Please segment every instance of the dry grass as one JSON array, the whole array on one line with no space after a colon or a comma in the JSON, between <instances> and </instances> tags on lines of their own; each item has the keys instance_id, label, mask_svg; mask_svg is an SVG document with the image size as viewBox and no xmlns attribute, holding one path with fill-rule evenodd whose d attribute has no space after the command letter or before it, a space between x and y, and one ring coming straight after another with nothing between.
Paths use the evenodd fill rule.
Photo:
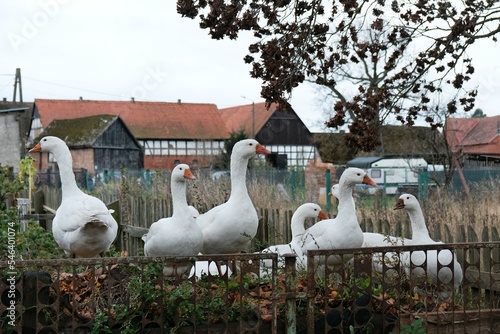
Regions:
<instances>
[{"instance_id":1,"label":"dry grass","mask_svg":"<svg viewBox=\"0 0 500 334\"><path fill-rule=\"evenodd\" d=\"M213 180L207 177L200 177L199 179L189 183L188 192L188 202L198 208L203 212L205 208L207 209L225 202L229 198L231 191L231 184L229 178L221 178L217 180ZM293 201L288 201L285 194L281 193L276 185L272 184L267 180L262 179L258 180L251 180L247 181L247 188L250 196L256 208L271 208L283 210L295 209L301 204Z\"/></svg>"},{"instance_id":2,"label":"dry grass","mask_svg":"<svg viewBox=\"0 0 500 334\"><path fill-rule=\"evenodd\" d=\"M462 193L452 195L443 192L434 194L424 201L420 201L431 236L436 228L442 229L445 224L454 236L459 227L472 227L479 236L485 225L500 230L500 180L491 180L471 187L469 197ZM221 178L214 180L200 173L195 180L188 180L187 195L188 203L195 206L202 213L214 206L225 202L230 194L230 178ZM316 201L298 193L295 200L290 200L276 185L263 178L258 180L247 179L247 187L255 207L261 209L272 209L281 211L294 210L306 201ZM383 221L388 222L391 227L400 222L404 223L409 221L407 214L402 210L392 210L398 195L384 197L378 196L366 197L357 201L357 211L359 220L369 219L374 222ZM98 192L102 193L119 192L126 187L129 194L171 201L170 186L170 172L155 174L149 187L130 179L115 186L107 185ZM335 204L330 216L334 216L336 212ZM305 194L306 190L301 190L300 193Z\"/></svg>"},{"instance_id":3,"label":"dry grass","mask_svg":"<svg viewBox=\"0 0 500 334\"><path fill-rule=\"evenodd\" d=\"M434 194L424 201L420 201L421 206L428 227L431 233L440 225L446 225L454 235L460 227L472 227L479 234L485 226L492 228L493 227L500 231L500 180L490 180L471 187L469 197L464 193L455 194L439 193ZM358 204L358 213L360 219L370 219L373 221L387 221L392 227L395 223L409 221L408 215L403 210L392 210L398 196L395 196L373 201L360 201Z\"/></svg>"},{"instance_id":4,"label":"dry grass","mask_svg":"<svg viewBox=\"0 0 500 334\"><path fill-rule=\"evenodd\" d=\"M201 212L214 206L224 203L229 198L231 191L231 183L229 177L224 177L214 180L209 176L198 172L196 180L187 180L187 200L189 204L195 206ZM152 177L149 187L131 178L122 180L121 184L113 183L108 184L92 192L101 196L115 194L116 197L123 190L134 196L143 196L158 199L163 199L171 201L170 180L170 171L155 173ZM300 200L292 201L287 198L287 195L280 191L279 187L264 178L256 180L251 179L247 180L247 188L250 196L254 204L257 208L270 208L284 210L295 209L303 203Z\"/></svg>"}]
</instances>

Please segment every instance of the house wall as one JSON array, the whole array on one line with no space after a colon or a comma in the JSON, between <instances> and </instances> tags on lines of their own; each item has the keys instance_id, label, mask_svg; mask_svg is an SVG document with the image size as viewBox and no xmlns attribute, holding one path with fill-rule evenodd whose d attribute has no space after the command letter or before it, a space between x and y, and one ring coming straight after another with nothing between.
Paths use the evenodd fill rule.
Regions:
<instances>
[{"instance_id":1,"label":"house wall","mask_svg":"<svg viewBox=\"0 0 500 334\"><path fill-rule=\"evenodd\" d=\"M21 155L22 145L20 133L20 126L19 122L22 112L0 112L0 144L0 164L14 167L14 171L18 171Z\"/></svg>"},{"instance_id":2,"label":"house wall","mask_svg":"<svg viewBox=\"0 0 500 334\"><path fill-rule=\"evenodd\" d=\"M270 145L268 144L264 146L273 153L281 155L286 155L286 167L305 167L311 159L315 159L319 154L314 146L306 146L284 145Z\"/></svg>"},{"instance_id":3,"label":"house wall","mask_svg":"<svg viewBox=\"0 0 500 334\"><path fill-rule=\"evenodd\" d=\"M490 144L490 145L487 150L488 154L495 155L500 157L500 134L498 134L495 138Z\"/></svg>"},{"instance_id":4,"label":"house wall","mask_svg":"<svg viewBox=\"0 0 500 334\"><path fill-rule=\"evenodd\" d=\"M169 156L149 155L144 156L144 168L152 170L171 170L179 163L183 163L188 164L191 168L195 168L199 167L202 168L210 166L214 156Z\"/></svg>"},{"instance_id":5,"label":"house wall","mask_svg":"<svg viewBox=\"0 0 500 334\"><path fill-rule=\"evenodd\" d=\"M72 155L73 159L73 169L79 169L83 168L87 170L89 174L93 174L95 173L94 166L94 150L91 148L84 148L86 149L81 149L71 150Z\"/></svg>"},{"instance_id":6,"label":"house wall","mask_svg":"<svg viewBox=\"0 0 500 334\"><path fill-rule=\"evenodd\" d=\"M144 165L144 159L141 151L137 150L131 150L116 148L102 148L96 147L94 150L94 164L95 172L100 173L106 170L120 170L124 168L131 170L138 170L143 169Z\"/></svg>"},{"instance_id":7,"label":"house wall","mask_svg":"<svg viewBox=\"0 0 500 334\"><path fill-rule=\"evenodd\" d=\"M326 189L326 174L328 169L330 172L330 179L331 185L338 183L337 169L333 164L320 162L321 161L310 160L310 161L305 168L305 188L309 193L306 194L307 198L314 202L321 204L326 204L326 193L330 191L330 189Z\"/></svg>"},{"instance_id":8,"label":"house wall","mask_svg":"<svg viewBox=\"0 0 500 334\"><path fill-rule=\"evenodd\" d=\"M213 160L222 152L224 145L223 141L206 141L184 140L138 140L144 147L144 168L154 170L166 169L171 170L179 163L185 163L193 167L208 168ZM191 153L189 155L185 153Z\"/></svg>"},{"instance_id":9,"label":"house wall","mask_svg":"<svg viewBox=\"0 0 500 334\"><path fill-rule=\"evenodd\" d=\"M93 149L89 148L89 149L70 150L72 156L73 162L73 170L85 168L89 173L93 173L94 169L93 165L94 157ZM59 169L56 162L51 158L49 162L49 154L46 152L39 153L32 153L31 156L36 160L35 166L39 172L47 172L49 169L53 172L58 171Z\"/></svg>"},{"instance_id":10,"label":"house wall","mask_svg":"<svg viewBox=\"0 0 500 334\"><path fill-rule=\"evenodd\" d=\"M114 122L94 141L94 150L92 172L92 176L96 173L102 173L113 170L117 171L124 168L128 170L138 170L144 168L144 156L143 149L120 119Z\"/></svg>"},{"instance_id":11,"label":"house wall","mask_svg":"<svg viewBox=\"0 0 500 334\"><path fill-rule=\"evenodd\" d=\"M469 147L463 147L461 151L460 152L464 154L490 155L492 155L500 157L500 135L498 135L491 142L486 145L477 145Z\"/></svg>"},{"instance_id":12,"label":"house wall","mask_svg":"<svg viewBox=\"0 0 500 334\"><path fill-rule=\"evenodd\" d=\"M292 112L288 113L275 111L263 127L259 131L256 135L256 140L263 145L273 153L280 155L286 154L287 158L287 167L305 167L310 159L316 159L316 148L312 144L311 133L296 114Z\"/></svg>"},{"instance_id":13,"label":"house wall","mask_svg":"<svg viewBox=\"0 0 500 334\"><path fill-rule=\"evenodd\" d=\"M265 146L268 145L303 145L307 146L311 145L311 133L296 114L291 112L289 113L280 112L276 111L259 131L256 135L256 139Z\"/></svg>"}]
</instances>

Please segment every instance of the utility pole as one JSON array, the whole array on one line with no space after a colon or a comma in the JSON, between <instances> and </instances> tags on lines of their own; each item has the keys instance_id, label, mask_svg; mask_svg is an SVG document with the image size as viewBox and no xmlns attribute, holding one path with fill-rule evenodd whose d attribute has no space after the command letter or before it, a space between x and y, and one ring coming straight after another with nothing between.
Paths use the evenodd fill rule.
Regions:
<instances>
[{"instance_id":1,"label":"utility pole","mask_svg":"<svg viewBox=\"0 0 500 334\"><path fill-rule=\"evenodd\" d=\"M19 68L16 69L15 79L13 97L13 101L12 99L13 104L16 103L16 98L17 90L19 89L20 104L21 103L23 103L22 91L21 74L21 69Z\"/></svg>"}]
</instances>

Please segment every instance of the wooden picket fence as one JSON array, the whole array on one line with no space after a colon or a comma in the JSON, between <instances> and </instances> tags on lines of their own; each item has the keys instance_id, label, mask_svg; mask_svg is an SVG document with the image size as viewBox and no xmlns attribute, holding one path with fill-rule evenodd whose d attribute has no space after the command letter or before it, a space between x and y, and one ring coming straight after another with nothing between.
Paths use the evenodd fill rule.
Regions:
<instances>
[{"instance_id":1,"label":"wooden picket fence","mask_svg":"<svg viewBox=\"0 0 500 334\"><path fill-rule=\"evenodd\" d=\"M146 233L151 224L161 218L170 216L172 212L172 206L170 201L162 199L153 199L149 197L133 196L128 195L120 197L113 194L105 194L100 196L102 200L115 210L114 216L120 223L120 230L119 237L116 242L118 249L127 251L130 256L139 255L143 247L142 235ZM287 243L292 237L290 227L290 222L294 211L288 210L265 208L258 208L260 220L258 232L253 242L253 250L257 251L271 245ZM499 227L485 224L469 225L463 224L451 229L449 225L437 223L429 228L432 238L440 240L446 243L466 243L500 241ZM402 221L390 222L386 220L373 221L369 219L363 219L360 223L363 231L380 233L408 238L411 238L411 226L409 221ZM60 205L61 190L52 188L43 188L45 207L56 208ZM312 225L315 220L310 220L305 224Z\"/></svg>"}]
</instances>

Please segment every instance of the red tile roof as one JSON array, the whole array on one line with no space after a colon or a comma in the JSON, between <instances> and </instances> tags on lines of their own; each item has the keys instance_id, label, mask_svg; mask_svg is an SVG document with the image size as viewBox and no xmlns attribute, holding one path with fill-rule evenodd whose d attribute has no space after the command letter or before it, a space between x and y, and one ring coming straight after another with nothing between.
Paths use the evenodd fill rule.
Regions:
<instances>
[{"instance_id":1,"label":"red tile roof","mask_svg":"<svg viewBox=\"0 0 500 334\"><path fill-rule=\"evenodd\" d=\"M247 135L251 136L252 132L252 126L253 122L252 115L252 103L247 105L238 106L221 109L219 111L226 124L226 126L230 132L237 131L243 127ZM273 104L268 110L265 106L265 102L260 103L255 103L254 107L255 127L255 133L258 133L261 128L265 125L274 112L277 107Z\"/></svg>"},{"instance_id":2,"label":"red tile roof","mask_svg":"<svg viewBox=\"0 0 500 334\"><path fill-rule=\"evenodd\" d=\"M456 146L460 144L464 138L478 122L479 118L448 118L446 122L446 133L448 144L452 147Z\"/></svg>"},{"instance_id":3,"label":"red tile roof","mask_svg":"<svg viewBox=\"0 0 500 334\"><path fill-rule=\"evenodd\" d=\"M73 100L61 100L35 99L35 106L39 113L42 125L46 128L54 119L69 119L104 114L119 115L137 139L224 139L229 137L229 133L215 104L176 103L157 102L121 101Z\"/></svg>"},{"instance_id":4,"label":"red tile roof","mask_svg":"<svg viewBox=\"0 0 500 334\"><path fill-rule=\"evenodd\" d=\"M454 152L460 151L464 153L475 154L491 154L500 155L500 148L498 145L500 134L500 116L492 116L494 117L474 118L449 118L446 123L446 134L448 142Z\"/></svg>"}]
</instances>

